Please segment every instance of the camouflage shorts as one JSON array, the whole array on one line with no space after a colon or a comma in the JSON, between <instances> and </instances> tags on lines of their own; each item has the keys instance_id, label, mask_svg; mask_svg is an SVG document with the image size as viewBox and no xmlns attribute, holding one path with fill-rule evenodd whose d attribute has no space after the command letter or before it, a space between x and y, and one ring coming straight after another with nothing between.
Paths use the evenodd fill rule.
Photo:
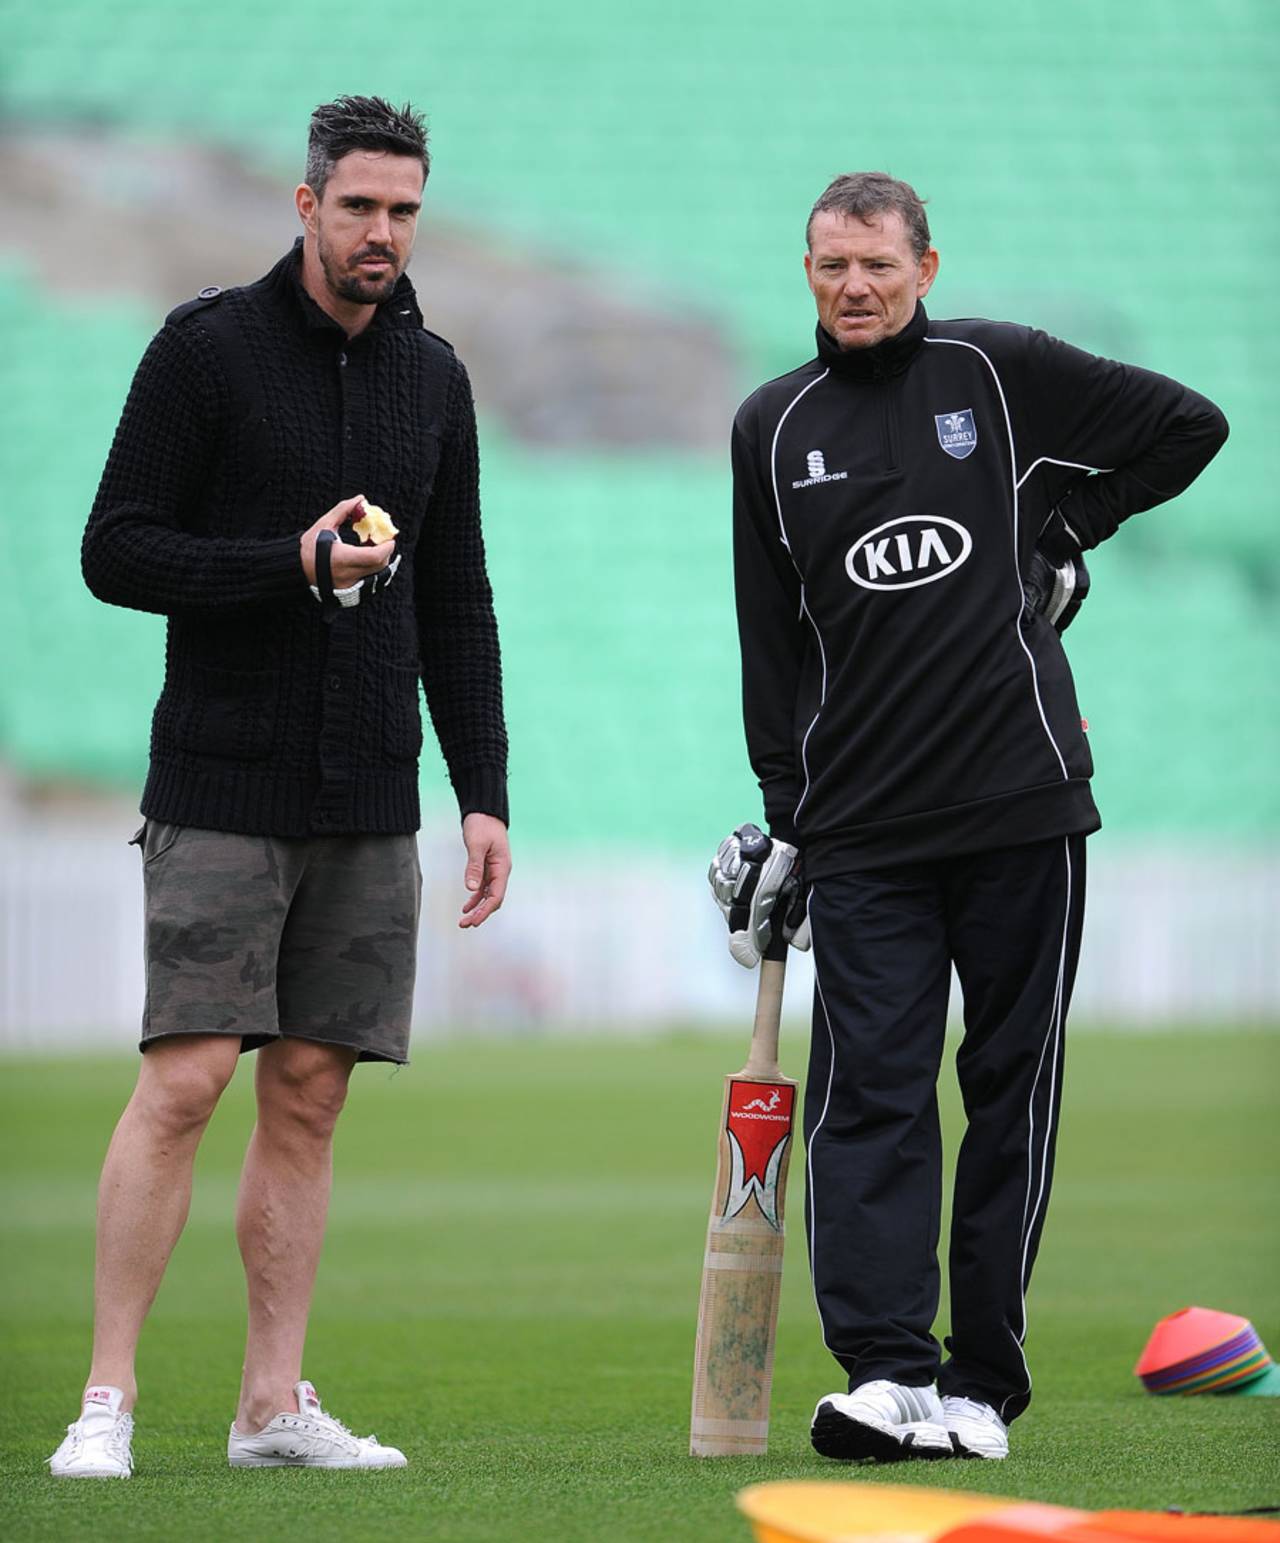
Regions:
<instances>
[{"instance_id":1,"label":"camouflage shorts","mask_svg":"<svg viewBox=\"0 0 1280 1543\"><path fill-rule=\"evenodd\" d=\"M254 1050L286 1034L356 1049L360 1059L406 1062L413 994L421 887L416 838L410 834L285 838L239 835L148 820L133 841L143 847L147 990L140 1048L165 1035L210 1032L241 1037L241 1050Z\"/></svg>"}]
</instances>

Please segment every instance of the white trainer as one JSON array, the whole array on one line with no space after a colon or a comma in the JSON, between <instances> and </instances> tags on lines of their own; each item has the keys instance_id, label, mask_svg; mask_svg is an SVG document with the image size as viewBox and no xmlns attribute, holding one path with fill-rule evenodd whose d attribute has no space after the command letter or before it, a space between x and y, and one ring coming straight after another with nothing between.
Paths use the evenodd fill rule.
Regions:
<instances>
[{"instance_id":1,"label":"white trainer","mask_svg":"<svg viewBox=\"0 0 1280 1543\"><path fill-rule=\"evenodd\" d=\"M380 1444L375 1436L357 1437L341 1422L324 1411L312 1383L303 1380L295 1385L299 1413L285 1412L276 1415L262 1431L249 1435L238 1432L233 1421L228 1440L228 1461L231 1466L253 1467L276 1466L300 1466L335 1469L379 1469L405 1467L408 1461L400 1450Z\"/></svg>"},{"instance_id":2,"label":"white trainer","mask_svg":"<svg viewBox=\"0 0 1280 1543\"><path fill-rule=\"evenodd\" d=\"M67 1427L67 1435L48 1462L52 1476L70 1478L131 1478L133 1468L131 1449L133 1422L131 1414L122 1412L123 1391L116 1387L97 1385L86 1389L80 1418Z\"/></svg>"},{"instance_id":3,"label":"white trainer","mask_svg":"<svg viewBox=\"0 0 1280 1543\"><path fill-rule=\"evenodd\" d=\"M980 1401L958 1396L946 1396L941 1400L944 1422L956 1454L961 1457L999 1460L1008 1457L1008 1428L994 1408Z\"/></svg>"},{"instance_id":4,"label":"white trainer","mask_svg":"<svg viewBox=\"0 0 1280 1543\"><path fill-rule=\"evenodd\" d=\"M832 1393L819 1401L811 1425L811 1444L820 1455L846 1460L859 1459L886 1462L914 1459L942 1459L954 1456L951 1438L943 1423L943 1409L934 1385L913 1388L882 1379L865 1383L849 1393Z\"/></svg>"}]
</instances>

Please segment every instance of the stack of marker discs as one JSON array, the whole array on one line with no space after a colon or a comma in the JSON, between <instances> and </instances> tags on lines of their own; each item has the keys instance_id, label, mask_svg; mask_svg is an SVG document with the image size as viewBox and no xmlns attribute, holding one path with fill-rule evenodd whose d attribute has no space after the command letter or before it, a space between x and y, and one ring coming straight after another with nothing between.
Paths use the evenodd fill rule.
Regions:
<instances>
[{"instance_id":1,"label":"stack of marker discs","mask_svg":"<svg viewBox=\"0 0 1280 1543\"><path fill-rule=\"evenodd\" d=\"M1243 1317L1191 1306L1162 1319L1155 1328L1134 1371L1149 1392L1154 1394L1249 1393L1280 1396L1280 1368L1275 1365L1251 1323Z\"/></svg>"}]
</instances>

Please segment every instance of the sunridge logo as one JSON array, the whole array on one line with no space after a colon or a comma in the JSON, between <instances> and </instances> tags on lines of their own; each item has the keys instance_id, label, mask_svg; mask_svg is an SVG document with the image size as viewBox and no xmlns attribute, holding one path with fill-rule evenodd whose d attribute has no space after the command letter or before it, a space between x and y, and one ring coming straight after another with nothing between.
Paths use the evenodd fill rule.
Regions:
<instances>
[{"instance_id":1,"label":"sunridge logo","mask_svg":"<svg viewBox=\"0 0 1280 1543\"><path fill-rule=\"evenodd\" d=\"M966 561L972 550L972 539L968 531L956 522L940 515L909 515L886 522L864 535L847 553L845 563L849 578L861 587L876 590L904 589L918 587L948 576Z\"/></svg>"},{"instance_id":2,"label":"sunridge logo","mask_svg":"<svg viewBox=\"0 0 1280 1543\"><path fill-rule=\"evenodd\" d=\"M823 483L847 479L848 473L844 471L832 473L826 471L824 451L814 448L807 453L806 460L808 476L792 482L793 489L800 489Z\"/></svg>"}]
</instances>

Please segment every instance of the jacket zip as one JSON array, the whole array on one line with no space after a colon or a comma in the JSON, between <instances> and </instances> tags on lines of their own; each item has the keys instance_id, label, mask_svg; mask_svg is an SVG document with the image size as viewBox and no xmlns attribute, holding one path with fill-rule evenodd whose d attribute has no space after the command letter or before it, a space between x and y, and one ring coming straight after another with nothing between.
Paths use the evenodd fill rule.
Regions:
<instances>
[{"instance_id":1,"label":"jacket zip","mask_svg":"<svg viewBox=\"0 0 1280 1543\"><path fill-rule=\"evenodd\" d=\"M885 472L897 471L899 465L899 448L897 404L893 378L877 369L876 384L880 399L882 450Z\"/></svg>"}]
</instances>

